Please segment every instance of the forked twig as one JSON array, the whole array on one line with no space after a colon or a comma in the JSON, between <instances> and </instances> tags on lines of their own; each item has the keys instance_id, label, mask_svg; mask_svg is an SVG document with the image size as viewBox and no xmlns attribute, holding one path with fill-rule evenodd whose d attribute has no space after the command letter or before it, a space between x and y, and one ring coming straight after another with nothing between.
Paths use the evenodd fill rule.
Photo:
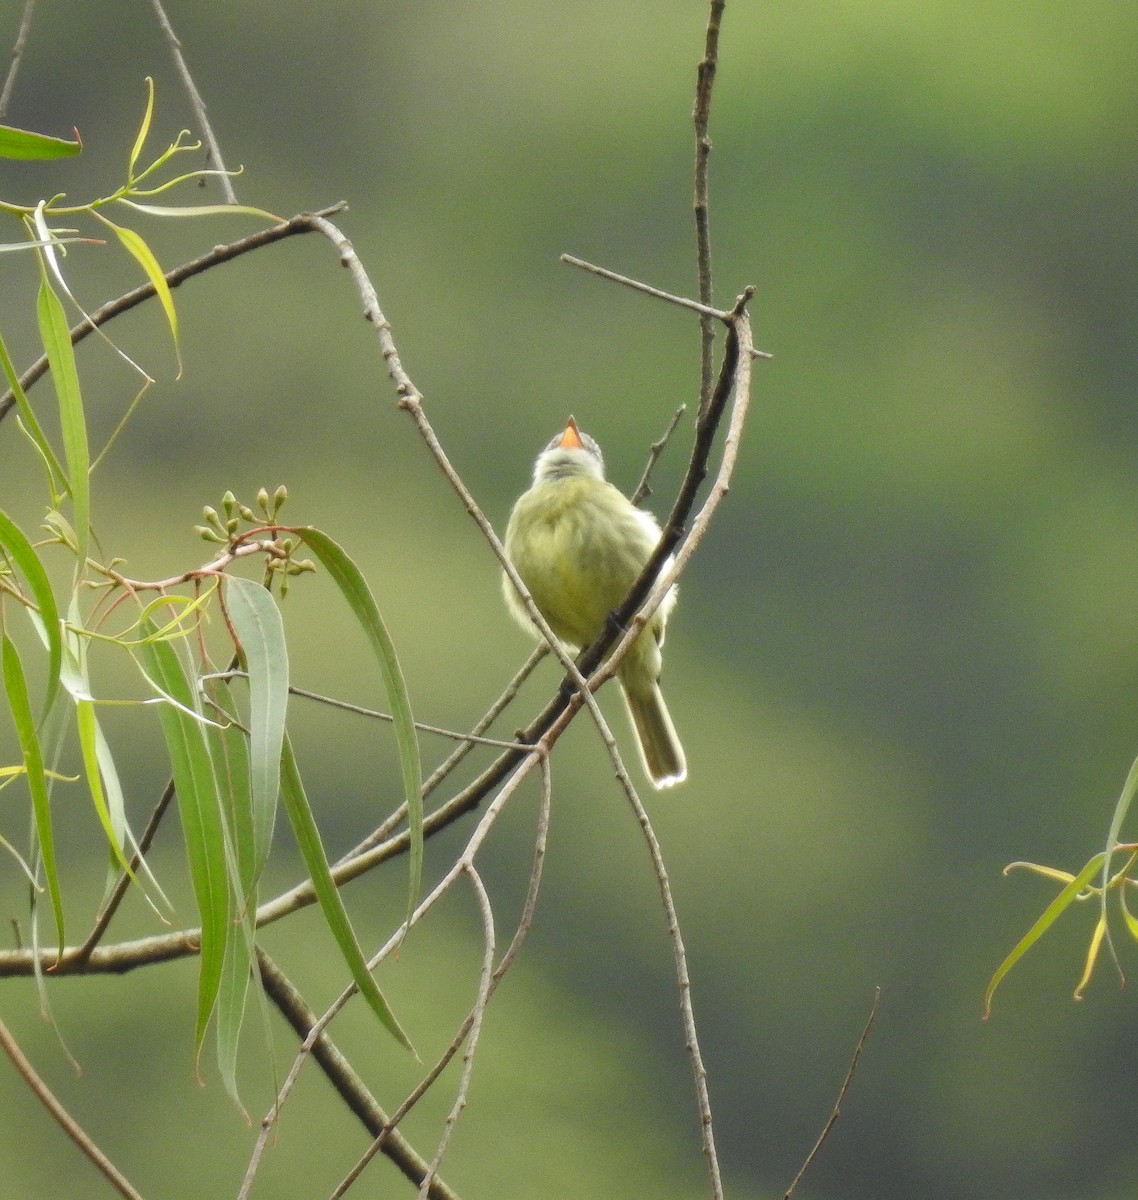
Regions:
<instances>
[{"instance_id":1,"label":"forked twig","mask_svg":"<svg viewBox=\"0 0 1138 1200\"><path fill-rule=\"evenodd\" d=\"M640 504L652 491L650 484L651 476L660 457L669 440L674 433L686 409L686 405L681 404L674 413L661 438L651 444L647 463L641 478L630 498L631 503L635 506Z\"/></svg>"},{"instance_id":2,"label":"forked twig","mask_svg":"<svg viewBox=\"0 0 1138 1200\"><path fill-rule=\"evenodd\" d=\"M881 987L877 986L869 1015L856 1044L849 1066L840 1088L833 1108L820 1134L784 1195L783 1200L789 1200L806 1172L817 1156L841 1114L841 1107L850 1086L863 1049L867 1041L879 1007L881 996Z\"/></svg>"}]
</instances>

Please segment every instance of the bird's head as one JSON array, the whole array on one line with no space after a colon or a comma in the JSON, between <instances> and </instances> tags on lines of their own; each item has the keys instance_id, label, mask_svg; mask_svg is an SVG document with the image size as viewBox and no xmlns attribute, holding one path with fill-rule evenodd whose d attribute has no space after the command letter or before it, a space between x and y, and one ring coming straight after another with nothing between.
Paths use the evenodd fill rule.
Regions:
<instances>
[{"instance_id":1,"label":"bird's head","mask_svg":"<svg viewBox=\"0 0 1138 1200\"><path fill-rule=\"evenodd\" d=\"M564 478L588 476L598 479L604 479L603 459L599 446L593 438L579 430L574 418L570 417L565 430L553 438L537 458L534 469L534 483L538 484Z\"/></svg>"}]
</instances>

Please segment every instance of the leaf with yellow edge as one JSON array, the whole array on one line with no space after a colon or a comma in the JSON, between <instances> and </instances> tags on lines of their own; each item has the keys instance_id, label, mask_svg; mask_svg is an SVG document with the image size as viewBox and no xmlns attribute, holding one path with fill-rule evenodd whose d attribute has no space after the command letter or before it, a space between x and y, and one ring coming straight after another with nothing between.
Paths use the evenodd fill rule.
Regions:
<instances>
[{"instance_id":1,"label":"leaf with yellow edge","mask_svg":"<svg viewBox=\"0 0 1138 1200\"><path fill-rule=\"evenodd\" d=\"M1130 911L1126 901L1126 888L1125 885L1120 889L1120 905L1128 932L1138 942L1138 919Z\"/></svg>"},{"instance_id":2,"label":"leaf with yellow edge","mask_svg":"<svg viewBox=\"0 0 1138 1200\"><path fill-rule=\"evenodd\" d=\"M1089 982L1097 959L1098 953L1107 930L1106 918L1100 914L1090 943L1083 973L1074 992L1074 997L1077 1001L1082 998L1082 994Z\"/></svg>"},{"instance_id":3,"label":"leaf with yellow edge","mask_svg":"<svg viewBox=\"0 0 1138 1200\"><path fill-rule=\"evenodd\" d=\"M135 167L149 133L152 119L154 102L154 83L152 78L147 76L145 81L147 85L148 92L147 103L143 119L131 151L128 168L128 178L133 180Z\"/></svg>"},{"instance_id":4,"label":"leaf with yellow edge","mask_svg":"<svg viewBox=\"0 0 1138 1200\"><path fill-rule=\"evenodd\" d=\"M102 223L111 229L124 247L135 259L143 269L153 287L165 314L171 333L178 365L178 377L182 375L182 367L177 316L171 290L166 280L161 266L146 242L136 231L112 222L105 215L94 211Z\"/></svg>"},{"instance_id":5,"label":"leaf with yellow edge","mask_svg":"<svg viewBox=\"0 0 1138 1200\"><path fill-rule=\"evenodd\" d=\"M1047 930L1061 914L1079 895L1102 866L1104 854L1100 853L1092 857L1079 873L1069 881L1000 965L987 986L984 996L984 1019L990 1016L992 999L997 986L1011 969Z\"/></svg>"}]
</instances>

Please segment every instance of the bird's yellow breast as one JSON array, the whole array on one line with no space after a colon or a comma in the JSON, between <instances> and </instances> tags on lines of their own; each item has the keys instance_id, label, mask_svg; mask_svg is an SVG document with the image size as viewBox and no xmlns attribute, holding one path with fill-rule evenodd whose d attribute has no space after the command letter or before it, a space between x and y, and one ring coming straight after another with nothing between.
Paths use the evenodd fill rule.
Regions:
<instances>
[{"instance_id":1,"label":"bird's yellow breast","mask_svg":"<svg viewBox=\"0 0 1138 1200\"><path fill-rule=\"evenodd\" d=\"M589 477L570 477L536 484L519 499L511 516L505 540L506 551L545 619L560 639L578 648L586 645L598 635L607 616L621 605L654 549L659 535L652 518L634 507L619 490L607 482ZM515 614L528 625L528 619L507 580L506 595Z\"/></svg>"}]
</instances>

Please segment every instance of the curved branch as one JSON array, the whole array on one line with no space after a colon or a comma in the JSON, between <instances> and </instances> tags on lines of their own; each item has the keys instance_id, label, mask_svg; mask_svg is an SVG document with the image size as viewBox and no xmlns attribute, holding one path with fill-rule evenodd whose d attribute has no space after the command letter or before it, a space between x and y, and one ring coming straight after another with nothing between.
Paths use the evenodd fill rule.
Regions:
<instances>
[{"instance_id":1,"label":"curved branch","mask_svg":"<svg viewBox=\"0 0 1138 1200\"><path fill-rule=\"evenodd\" d=\"M275 243L287 237L314 231L317 219L338 213L347 206L343 201L315 213L302 213L267 229L258 231L234 242L216 246L208 253L166 272L164 277L169 287L176 288L188 279L247 253ZM82 322L69 331L73 346L110 321L155 296L154 285L148 282L96 309ZM48 362L45 354L29 367L20 378L20 386L26 391L48 371ZM0 398L0 422L15 405L15 397L9 389Z\"/></svg>"}]
</instances>

